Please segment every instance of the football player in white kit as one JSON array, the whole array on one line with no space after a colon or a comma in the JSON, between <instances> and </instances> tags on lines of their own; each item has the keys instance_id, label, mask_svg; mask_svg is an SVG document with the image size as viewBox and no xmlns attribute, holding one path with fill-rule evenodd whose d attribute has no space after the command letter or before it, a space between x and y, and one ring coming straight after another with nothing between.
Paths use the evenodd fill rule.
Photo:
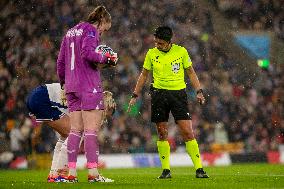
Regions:
<instances>
[{"instance_id":1,"label":"football player in white kit","mask_svg":"<svg viewBox=\"0 0 284 189\"><path fill-rule=\"evenodd\" d=\"M68 164L67 155L67 141L66 139L68 135L70 130L70 126L68 112L68 108L64 100L64 90L61 89L60 83L52 83L39 86L34 89L30 93L27 98L27 107L29 111L30 116L35 118L37 122L45 122L52 128L60 134L59 138L55 146L51 167L49 175L47 179L48 182L59 182L67 180L61 173L67 172L67 162ZM104 95L105 115L112 115L115 110L116 106L111 92L105 90Z\"/></svg>"}]
</instances>

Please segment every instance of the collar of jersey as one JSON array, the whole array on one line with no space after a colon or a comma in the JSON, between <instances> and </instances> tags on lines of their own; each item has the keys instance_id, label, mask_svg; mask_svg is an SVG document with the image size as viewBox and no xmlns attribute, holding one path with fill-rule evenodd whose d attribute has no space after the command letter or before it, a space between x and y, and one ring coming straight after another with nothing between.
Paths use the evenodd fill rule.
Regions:
<instances>
[{"instance_id":1,"label":"collar of jersey","mask_svg":"<svg viewBox=\"0 0 284 189\"><path fill-rule=\"evenodd\" d=\"M157 47L158 50L162 52L167 53L172 49L173 45L172 43L171 46L169 50L167 51L159 50Z\"/></svg>"}]
</instances>

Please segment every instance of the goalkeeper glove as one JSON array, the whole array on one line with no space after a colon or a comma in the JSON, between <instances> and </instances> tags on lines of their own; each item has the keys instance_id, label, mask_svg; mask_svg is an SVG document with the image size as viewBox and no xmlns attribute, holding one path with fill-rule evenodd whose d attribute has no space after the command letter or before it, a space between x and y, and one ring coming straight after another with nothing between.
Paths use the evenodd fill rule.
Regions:
<instances>
[{"instance_id":1,"label":"goalkeeper glove","mask_svg":"<svg viewBox=\"0 0 284 189\"><path fill-rule=\"evenodd\" d=\"M108 53L106 53L107 60L107 64L111 66L116 66L117 64L118 59L117 54L118 53L114 53L111 55Z\"/></svg>"}]
</instances>

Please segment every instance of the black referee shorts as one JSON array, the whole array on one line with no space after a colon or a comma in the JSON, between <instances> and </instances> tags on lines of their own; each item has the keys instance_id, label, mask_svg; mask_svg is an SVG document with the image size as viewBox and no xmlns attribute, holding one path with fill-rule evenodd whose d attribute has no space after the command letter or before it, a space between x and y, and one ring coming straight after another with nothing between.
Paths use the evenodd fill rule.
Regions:
<instances>
[{"instance_id":1,"label":"black referee shorts","mask_svg":"<svg viewBox=\"0 0 284 189\"><path fill-rule=\"evenodd\" d=\"M187 95L185 89L179 90L169 90L152 88L151 93L151 121L155 123L162 122L167 122L169 118L169 113L171 112L175 120L175 121L180 120L191 120L191 116L188 109Z\"/></svg>"}]
</instances>

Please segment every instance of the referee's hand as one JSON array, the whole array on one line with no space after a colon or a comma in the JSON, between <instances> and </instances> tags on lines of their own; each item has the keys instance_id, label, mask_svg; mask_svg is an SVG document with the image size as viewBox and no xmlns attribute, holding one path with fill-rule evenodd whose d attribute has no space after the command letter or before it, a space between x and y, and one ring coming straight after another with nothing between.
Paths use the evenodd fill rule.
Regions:
<instances>
[{"instance_id":1,"label":"referee's hand","mask_svg":"<svg viewBox=\"0 0 284 189\"><path fill-rule=\"evenodd\" d=\"M203 92L199 93L198 92L196 98L197 96L197 100L201 106L202 105L205 103L205 99L203 95Z\"/></svg>"},{"instance_id":2,"label":"referee's hand","mask_svg":"<svg viewBox=\"0 0 284 189\"><path fill-rule=\"evenodd\" d=\"M136 103L137 99L137 98L132 97L129 103L127 111L129 113L131 110L132 106Z\"/></svg>"}]
</instances>

